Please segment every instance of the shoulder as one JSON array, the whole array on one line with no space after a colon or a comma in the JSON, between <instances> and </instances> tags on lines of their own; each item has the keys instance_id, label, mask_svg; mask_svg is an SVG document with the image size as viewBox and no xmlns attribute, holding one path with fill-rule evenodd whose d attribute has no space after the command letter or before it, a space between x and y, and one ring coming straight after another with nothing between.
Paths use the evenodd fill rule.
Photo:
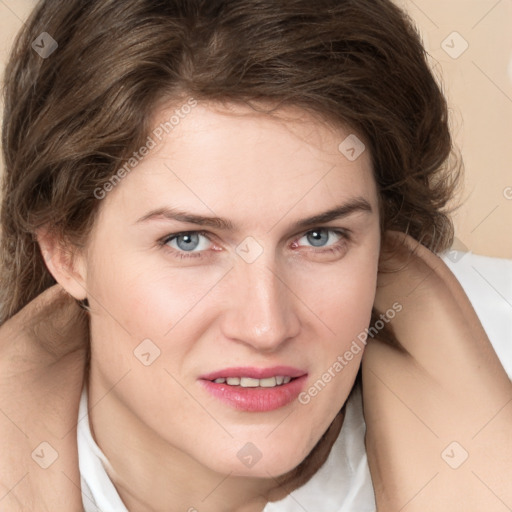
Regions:
<instances>
[{"instance_id":1,"label":"shoulder","mask_svg":"<svg viewBox=\"0 0 512 512\"><path fill-rule=\"evenodd\" d=\"M450 250L440 256L460 283L483 327L491 343L508 375L512 378L512 259L485 256L466 252Z\"/></svg>"}]
</instances>

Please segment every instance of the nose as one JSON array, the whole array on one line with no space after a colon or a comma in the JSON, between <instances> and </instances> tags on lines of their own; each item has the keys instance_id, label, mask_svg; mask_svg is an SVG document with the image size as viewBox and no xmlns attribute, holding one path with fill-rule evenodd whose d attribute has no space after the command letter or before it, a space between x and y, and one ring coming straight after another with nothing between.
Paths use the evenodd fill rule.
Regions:
<instances>
[{"instance_id":1,"label":"nose","mask_svg":"<svg viewBox=\"0 0 512 512\"><path fill-rule=\"evenodd\" d=\"M229 286L230 294L228 301L228 310L224 318L223 327L223 334L228 338L250 346L259 351L269 352L277 350L280 346L288 340L296 337L300 330L300 321L297 308L300 301L294 294L286 279L286 272L262 257L256 261L250 264L240 260L231 274Z\"/></svg>"}]
</instances>

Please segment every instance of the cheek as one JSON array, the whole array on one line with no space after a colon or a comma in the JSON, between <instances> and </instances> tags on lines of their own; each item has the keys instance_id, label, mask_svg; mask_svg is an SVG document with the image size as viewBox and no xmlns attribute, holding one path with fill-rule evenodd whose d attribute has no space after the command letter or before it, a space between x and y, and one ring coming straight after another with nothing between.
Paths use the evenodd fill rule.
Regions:
<instances>
[{"instance_id":1,"label":"cheek","mask_svg":"<svg viewBox=\"0 0 512 512\"><path fill-rule=\"evenodd\" d=\"M316 286L310 296L315 306L314 310L324 327L323 331L328 333L326 337L319 337L316 342L314 371L310 378L306 389L299 398L299 402L311 410L311 414L318 419L317 429L321 430L326 427L341 407L348 396L358 372L365 347L366 333L370 323L376 288L378 251L361 251L346 259L345 264L321 279L317 279ZM310 281L311 287L316 282Z\"/></svg>"},{"instance_id":2,"label":"cheek","mask_svg":"<svg viewBox=\"0 0 512 512\"><path fill-rule=\"evenodd\" d=\"M109 254L108 258L97 258L92 262L87 284L88 289L91 293L92 302L96 303L97 321L111 323L118 328L127 332L134 338L160 338L185 318L190 311L194 309L215 282L216 276L199 268L182 268L166 266L164 258L157 258L144 252L127 255L103 249L99 254Z\"/></svg>"},{"instance_id":3,"label":"cheek","mask_svg":"<svg viewBox=\"0 0 512 512\"><path fill-rule=\"evenodd\" d=\"M308 282L310 296L316 313L321 321L323 321L335 338L341 342L350 344L350 340L369 325L376 292L378 252L361 250L354 253L336 269ZM339 342L337 348L341 348Z\"/></svg>"}]
</instances>

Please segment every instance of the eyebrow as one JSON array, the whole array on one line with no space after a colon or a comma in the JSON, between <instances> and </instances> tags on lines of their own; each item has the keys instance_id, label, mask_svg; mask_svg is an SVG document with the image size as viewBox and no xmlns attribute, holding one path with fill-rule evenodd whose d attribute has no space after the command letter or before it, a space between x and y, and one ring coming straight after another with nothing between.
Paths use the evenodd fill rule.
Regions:
<instances>
[{"instance_id":1,"label":"eyebrow","mask_svg":"<svg viewBox=\"0 0 512 512\"><path fill-rule=\"evenodd\" d=\"M175 208L163 207L152 210L141 217L136 222L135 224L151 220L166 219L208 227L226 231L236 231L236 226L228 219L217 217L205 216L187 212ZM293 230L298 230L346 217L353 214L361 212L371 214L373 211L369 202L362 197L355 197L346 202L331 209L297 221L291 226Z\"/></svg>"}]
</instances>

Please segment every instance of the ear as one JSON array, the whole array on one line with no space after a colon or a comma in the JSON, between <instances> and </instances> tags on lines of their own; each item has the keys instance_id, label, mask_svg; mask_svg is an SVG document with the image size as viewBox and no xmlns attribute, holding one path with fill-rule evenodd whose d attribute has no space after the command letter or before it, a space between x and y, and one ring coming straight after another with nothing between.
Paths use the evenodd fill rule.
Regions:
<instances>
[{"instance_id":1,"label":"ear","mask_svg":"<svg viewBox=\"0 0 512 512\"><path fill-rule=\"evenodd\" d=\"M87 296L86 283L86 269L84 253L81 249L64 240L53 231L45 227L37 229L36 238L46 265L49 271L57 282L72 296L78 300L84 300Z\"/></svg>"}]
</instances>

